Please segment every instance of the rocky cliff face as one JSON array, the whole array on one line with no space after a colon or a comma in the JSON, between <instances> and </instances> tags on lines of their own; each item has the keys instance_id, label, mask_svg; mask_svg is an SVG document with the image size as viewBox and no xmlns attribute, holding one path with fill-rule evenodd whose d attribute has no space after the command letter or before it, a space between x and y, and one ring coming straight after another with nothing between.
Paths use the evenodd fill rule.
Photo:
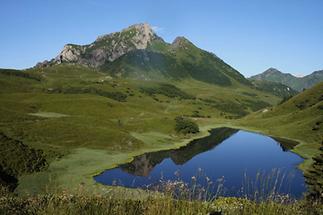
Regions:
<instances>
[{"instance_id":1,"label":"rocky cliff face","mask_svg":"<svg viewBox=\"0 0 323 215\"><path fill-rule=\"evenodd\" d=\"M97 38L94 42L88 45L79 45L69 44L65 45L63 49L58 56L50 61L45 61L36 65L39 67L43 67L55 64L59 64L63 62L79 64L86 65L92 67L99 67L107 62L111 62L115 60L121 56L133 50L140 49L146 49L149 44L154 40L163 40L157 36L149 25L145 23L146 24L139 24L133 25L119 32L101 36Z\"/></svg>"}]
</instances>

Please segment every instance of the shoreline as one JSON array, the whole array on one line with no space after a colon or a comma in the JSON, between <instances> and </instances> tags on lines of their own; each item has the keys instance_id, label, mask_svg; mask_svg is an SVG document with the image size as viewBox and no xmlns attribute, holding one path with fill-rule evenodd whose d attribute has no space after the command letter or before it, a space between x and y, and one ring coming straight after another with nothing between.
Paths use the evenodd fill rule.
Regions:
<instances>
[{"instance_id":1,"label":"shoreline","mask_svg":"<svg viewBox=\"0 0 323 215\"><path fill-rule=\"evenodd\" d=\"M106 187L107 189L111 189L109 186L103 185L95 181L93 177L94 177L109 169L115 168L119 165L130 162L137 156L147 153L164 150L177 149L190 143L191 141L203 138L210 135L210 130L222 127L225 127L242 130L268 136L272 138L279 138L299 143L291 151L304 159L301 163L297 164L297 168L301 170L304 175L306 170L304 163L310 162L308 158L294 149L305 142L287 137L278 136L266 133L265 131L252 128L245 126L234 124L230 122L221 123L213 123L202 126L200 126L200 133L185 139L178 139L173 141L171 146L164 146L146 149L137 150L131 153L120 153L114 154L104 150L96 150L76 148L73 152L60 160L52 162L49 169L43 172L37 173L19 178L19 185L16 192L20 195L33 190L32 188L28 187L29 182L33 183L34 191L30 193L42 193L41 189L36 188L38 181L37 176L45 177L54 177L47 181L51 184L47 184L43 180L40 187L44 186L49 190L55 184L55 189L78 188L80 184L90 191L103 190L102 186ZM70 162L74 163L81 162L86 162L86 159L92 160L95 156L98 159L91 164L87 164L85 169L81 168L76 171L76 175L71 174L68 170ZM55 178L55 174L56 166L63 169ZM89 157L82 159L84 154L88 154L93 152L94 156L89 155ZM108 164L104 159L106 157L111 159ZM65 185L66 180L70 181ZM164 140L165 142L170 140ZM94 170L90 169L94 168Z\"/></svg>"}]
</instances>

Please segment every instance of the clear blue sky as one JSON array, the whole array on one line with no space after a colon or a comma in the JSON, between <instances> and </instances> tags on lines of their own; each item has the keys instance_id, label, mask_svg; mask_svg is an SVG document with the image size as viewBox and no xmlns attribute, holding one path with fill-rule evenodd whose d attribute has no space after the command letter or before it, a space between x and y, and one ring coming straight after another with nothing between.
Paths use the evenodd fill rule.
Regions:
<instances>
[{"instance_id":1,"label":"clear blue sky","mask_svg":"<svg viewBox=\"0 0 323 215\"><path fill-rule=\"evenodd\" d=\"M126 1L84 0L1 0L0 5L0 68L25 68L33 66L38 62L55 57L66 43L86 44L95 40L97 36L116 31L135 23L147 22L156 27L157 33L170 43L178 35L186 37L198 46L214 53L246 76L252 75L263 71L269 67L275 67L282 71L300 75L304 75L323 68L323 0L211 0L207 1L199 0L132 0Z\"/></svg>"}]
</instances>

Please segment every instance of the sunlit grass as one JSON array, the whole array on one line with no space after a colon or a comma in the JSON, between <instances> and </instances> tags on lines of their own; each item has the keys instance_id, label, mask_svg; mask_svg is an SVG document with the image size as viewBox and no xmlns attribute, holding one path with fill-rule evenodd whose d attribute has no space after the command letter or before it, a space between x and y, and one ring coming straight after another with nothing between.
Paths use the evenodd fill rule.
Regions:
<instances>
[{"instance_id":1,"label":"sunlit grass","mask_svg":"<svg viewBox=\"0 0 323 215\"><path fill-rule=\"evenodd\" d=\"M244 215L257 214L289 214L293 215L302 214L323 214L323 205L318 201L302 199L300 200L291 199L285 196L272 198L264 198L260 201L253 201L247 198L225 197L221 197L220 192L211 197L207 195L207 190L201 190L196 183L197 178L192 178L192 183L188 184L184 184L179 181L166 182L159 188L163 188L163 192L159 194L152 192L143 198L129 198L127 191L121 191L117 196L112 193L96 194L85 192L80 189L76 192L62 191L55 193L55 192L33 196L19 197L0 189L1 198L0 199L0 214L109 214L122 215L126 214L141 215L161 215L186 214L190 215L201 214L226 214L233 215L240 214Z\"/></svg>"}]
</instances>

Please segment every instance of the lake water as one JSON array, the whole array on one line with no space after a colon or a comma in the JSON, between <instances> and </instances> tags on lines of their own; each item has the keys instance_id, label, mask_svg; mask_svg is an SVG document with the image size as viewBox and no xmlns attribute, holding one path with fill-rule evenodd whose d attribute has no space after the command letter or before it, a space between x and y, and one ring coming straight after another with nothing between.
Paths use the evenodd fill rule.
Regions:
<instances>
[{"instance_id":1,"label":"lake water","mask_svg":"<svg viewBox=\"0 0 323 215\"><path fill-rule=\"evenodd\" d=\"M256 191L266 193L273 191L280 194L288 194L298 199L306 189L304 178L302 173L296 166L304 160L296 154L288 151L296 145L292 142L283 140L276 140L270 137L255 133L227 128L219 128L211 130L209 136L190 142L189 144L178 149L148 153L138 156L131 162L106 171L94 177L97 182L107 185L115 185L136 188L159 187L157 186L168 180L172 181L181 180L189 185L198 184L199 187L207 189L211 192L219 194L219 187L221 187L220 194L226 196L236 196L253 195Z\"/></svg>"}]
</instances>

